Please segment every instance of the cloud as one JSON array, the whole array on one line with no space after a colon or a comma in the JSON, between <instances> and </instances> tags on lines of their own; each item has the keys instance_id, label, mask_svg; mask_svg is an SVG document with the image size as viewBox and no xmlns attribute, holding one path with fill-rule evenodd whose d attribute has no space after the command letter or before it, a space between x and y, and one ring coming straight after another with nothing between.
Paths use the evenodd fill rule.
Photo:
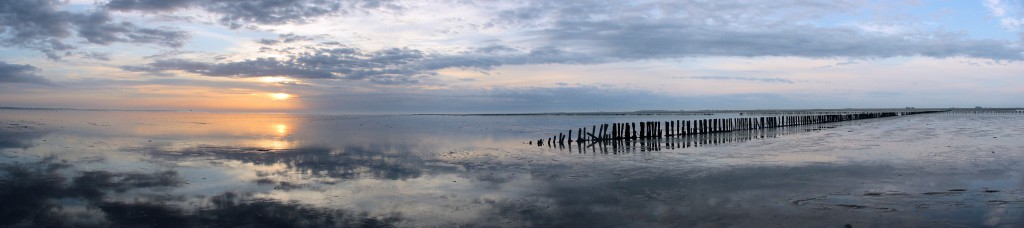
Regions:
<instances>
[{"instance_id":1,"label":"cloud","mask_svg":"<svg viewBox=\"0 0 1024 228\"><path fill-rule=\"evenodd\" d=\"M0 46L16 47L37 50L43 52L47 58L58 60L64 56L73 55L70 51L77 48L73 45L69 44L64 41L75 36L85 39L88 43L106 45L117 42L140 43L151 43L169 47L181 47L189 38L188 33L170 28L145 28L137 26L130 22L114 22L108 13L101 11L86 13L81 13L57 10L62 1L40 0L28 0L26 1L0 1Z\"/></svg>"},{"instance_id":2,"label":"cloud","mask_svg":"<svg viewBox=\"0 0 1024 228\"><path fill-rule=\"evenodd\" d=\"M709 80L730 80L749 81L753 81L769 83L778 83L791 84L795 83L792 80L780 78L776 77L777 78L767 78L745 77L741 77L719 76L696 76L692 77L672 77L678 79L686 79Z\"/></svg>"},{"instance_id":3,"label":"cloud","mask_svg":"<svg viewBox=\"0 0 1024 228\"><path fill-rule=\"evenodd\" d=\"M105 5L106 9L121 11L166 12L192 8L199 8L219 15L217 21L221 24L234 29L253 24L274 25L293 23L306 23L318 17L344 14L350 11L359 10L382 9L399 10L402 6L392 1L379 1L375 0L365 1L304 0L267 0L245 1L213 1L191 0L174 0L170 1L158 0L111 0Z\"/></svg>"},{"instance_id":4,"label":"cloud","mask_svg":"<svg viewBox=\"0 0 1024 228\"><path fill-rule=\"evenodd\" d=\"M111 60L109 55L108 53L94 52L78 52L77 54L83 58L107 61Z\"/></svg>"},{"instance_id":5,"label":"cloud","mask_svg":"<svg viewBox=\"0 0 1024 228\"><path fill-rule=\"evenodd\" d=\"M717 56L751 57L784 56L815 58L885 58L903 56L921 56L937 58L968 57L998 60L1021 60L1024 48L1012 41L998 40L972 39L962 34L938 30L920 29L884 33L866 30L855 26L823 25L817 20L832 15L855 14L862 3L857 1L805 1L801 0L763 1L728 0L724 1L680 1L637 3L618 3L575 1L571 3L553 3L542 1L529 1L521 6L501 11L488 24L500 27L522 28L532 30L530 34L547 46L552 46L585 56L596 56L619 60L662 59Z\"/></svg>"},{"instance_id":6,"label":"cloud","mask_svg":"<svg viewBox=\"0 0 1024 228\"><path fill-rule=\"evenodd\" d=\"M26 83L46 85L54 85L52 82L42 77L35 74L39 69L30 65L10 64L0 61L0 83Z\"/></svg>"},{"instance_id":7,"label":"cloud","mask_svg":"<svg viewBox=\"0 0 1024 228\"><path fill-rule=\"evenodd\" d=\"M589 46L593 54L625 59L646 59L721 56L755 57L768 56L789 56L815 58L884 58L902 56L922 56L938 58L969 57L999 60L1022 60L1022 49L1010 41L992 40L971 40L959 34L938 32L891 35L866 33L852 28L828 28L809 25L782 25L764 28L732 29L682 21L657 22L633 21L561 21L555 28L547 29L544 34L557 46L566 47Z\"/></svg>"},{"instance_id":8,"label":"cloud","mask_svg":"<svg viewBox=\"0 0 1024 228\"><path fill-rule=\"evenodd\" d=\"M281 76L294 78L363 80L379 84L402 84L417 83L417 76L431 75L430 69L423 69L415 64L428 57L421 51L404 48L397 48L366 52L356 48L344 47L320 47L309 49L305 52L291 55L286 58L258 58L238 61L219 63L211 63L181 59L169 59L157 60L148 64L136 66L122 66L124 70L139 72L161 73L165 71L179 70L206 76L243 78L248 77Z\"/></svg>"},{"instance_id":9,"label":"cloud","mask_svg":"<svg viewBox=\"0 0 1024 228\"><path fill-rule=\"evenodd\" d=\"M256 42L266 45L271 45L292 43L302 41L308 41L315 40L315 37L307 36L297 35L293 33L286 34L279 34L277 39L260 39Z\"/></svg>"},{"instance_id":10,"label":"cloud","mask_svg":"<svg viewBox=\"0 0 1024 228\"><path fill-rule=\"evenodd\" d=\"M1023 2L1011 0L987 0L982 4L991 12L993 16L999 19L1002 26L1009 31L1024 31L1024 6Z\"/></svg>"},{"instance_id":11,"label":"cloud","mask_svg":"<svg viewBox=\"0 0 1024 228\"><path fill-rule=\"evenodd\" d=\"M191 7L200 1L192 0L113 0L108 2L105 6L110 9L117 10L128 10L151 11L163 11L174 10Z\"/></svg>"},{"instance_id":12,"label":"cloud","mask_svg":"<svg viewBox=\"0 0 1024 228\"><path fill-rule=\"evenodd\" d=\"M85 15L75 15L74 20L72 22L77 28L78 35L91 43L105 45L117 42L140 43L153 43L169 47L180 47L189 39L189 35L185 32L181 31L175 31L168 28L153 29L151 28L141 28L129 22L112 23L113 20L107 12L100 11Z\"/></svg>"},{"instance_id":13,"label":"cloud","mask_svg":"<svg viewBox=\"0 0 1024 228\"><path fill-rule=\"evenodd\" d=\"M207 76L232 77L240 77L285 76L299 78L331 78L334 76L329 72L312 70L288 65L284 62L273 58L258 58L256 59L226 63L216 64L180 59L176 59L158 60L143 66L126 66L121 68L129 71L146 72L158 72L174 70L179 70Z\"/></svg>"},{"instance_id":14,"label":"cloud","mask_svg":"<svg viewBox=\"0 0 1024 228\"><path fill-rule=\"evenodd\" d=\"M492 26L526 29L526 38L532 42L518 45L495 42L477 47L466 47L463 52L430 51L413 48L395 48L367 51L343 45L326 45L306 46L305 50L262 48L261 53L277 52L287 57L250 59L241 61L208 63L195 60L163 60L142 66L126 66L127 70L157 72L172 70L182 70L208 76L236 77L279 76L299 78L338 78L369 81L380 84L408 84L420 82L420 78L436 75L437 70L448 68L470 68L486 70L505 65L562 64L590 64L626 61L717 56L742 57L786 56L810 58L846 58L861 59L918 56L937 58L967 57L997 60L1022 60L1024 48L1012 41L973 39L961 34L941 31L910 30L895 32L873 32L854 26L824 26L804 22L827 16L832 13L856 11L859 3L852 1L809 2L800 0L764 2L736 1L706 2L660 2L656 4L630 4L585 2L559 3L525 1L525 5L501 11L489 22ZM165 11L196 7L240 19L231 22L265 24L300 23L312 17L333 15L325 10L336 5L308 6L312 1L257 1L250 4L278 7L273 12L257 10L251 14L279 15L256 20L240 14L241 3L182 1L173 7L161 2L116 0L108 3L107 8L119 10ZM312 40L316 38L288 33L279 35L276 39L261 39L256 42L269 45ZM346 3L336 10L344 11L356 6ZM769 82L787 83L781 79Z\"/></svg>"}]
</instances>

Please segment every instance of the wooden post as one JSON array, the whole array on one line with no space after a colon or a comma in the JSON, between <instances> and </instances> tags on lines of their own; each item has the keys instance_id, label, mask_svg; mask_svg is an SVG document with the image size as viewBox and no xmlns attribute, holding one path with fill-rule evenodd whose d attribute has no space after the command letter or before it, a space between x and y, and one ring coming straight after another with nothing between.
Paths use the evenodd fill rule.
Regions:
<instances>
[{"instance_id":1,"label":"wooden post","mask_svg":"<svg viewBox=\"0 0 1024 228\"><path fill-rule=\"evenodd\" d=\"M637 123L633 122L635 123L630 123L630 130L632 130L634 131L630 133L630 138L637 138Z\"/></svg>"},{"instance_id":2,"label":"wooden post","mask_svg":"<svg viewBox=\"0 0 1024 228\"><path fill-rule=\"evenodd\" d=\"M598 140L596 136L599 134L596 130L596 126L592 125L592 128L590 132L591 140L592 141Z\"/></svg>"},{"instance_id":3,"label":"wooden post","mask_svg":"<svg viewBox=\"0 0 1024 228\"><path fill-rule=\"evenodd\" d=\"M611 127L611 137L609 138L613 139L613 140L618 138L617 135L618 129L618 125L617 123L613 123Z\"/></svg>"}]
</instances>

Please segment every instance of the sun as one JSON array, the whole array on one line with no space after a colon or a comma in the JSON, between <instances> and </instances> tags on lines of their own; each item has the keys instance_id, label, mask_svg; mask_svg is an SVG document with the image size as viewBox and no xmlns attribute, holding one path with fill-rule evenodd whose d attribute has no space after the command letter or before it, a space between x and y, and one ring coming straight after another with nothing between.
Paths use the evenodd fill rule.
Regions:
<instances>
[{"instance_id":1,"label":"sun","mask_svg":"<svg viewBox=\"0 0 1024 228\"><path fill-rule=\"evenodd\" d=\"M268 95L274 100L287 100L293 96L291 94L283 93L272 93Z\"/></svg>"}]
</instances>

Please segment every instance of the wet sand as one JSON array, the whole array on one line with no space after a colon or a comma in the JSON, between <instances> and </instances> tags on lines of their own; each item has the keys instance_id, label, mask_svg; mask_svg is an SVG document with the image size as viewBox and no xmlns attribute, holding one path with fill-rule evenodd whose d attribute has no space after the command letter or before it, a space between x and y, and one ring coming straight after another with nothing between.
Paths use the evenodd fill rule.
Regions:
<instances>
[{"instance_id":1,"label":"wet sand","mask_svg":"<svg viewBox=\"0 0 1024 228\"><path fill-rule=\"evenodd\" d=\"M704 116L367 116L226 114L147 112L0 110L0 202L0 226L132 226L141 224L175 226L239 226L259 224L286 226L334 225L339 226L685 226L689 227L752 226L804 227L981 226L1021 227L1024 223L1024 167L1024 114L931 114L714 135L709 138L688 138L642 142L657 147L569 148L527 146L526 141L566 129L619 121L652 121Z\"/></svg>"}]
</instances>

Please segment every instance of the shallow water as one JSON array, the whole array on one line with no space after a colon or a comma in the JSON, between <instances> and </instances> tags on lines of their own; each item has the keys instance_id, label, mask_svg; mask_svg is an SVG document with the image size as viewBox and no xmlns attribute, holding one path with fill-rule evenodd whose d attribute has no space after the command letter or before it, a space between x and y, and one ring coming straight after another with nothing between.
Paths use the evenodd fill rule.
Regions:
<instances>
[{"instance_id":1,"label":"shallow water","mask_svg":"<svg viewBox=\"0 0 1024 228\"><path fill-rule=\"evenodd\" d=\"M713 116L481 116L220 114L177 112L121 112L0 110L0 226L131 226L143 224L158 226L241 226L256 224L274 226L690 226L855 226L995 226L1018 227L1024 225L1024 165L1024 114L929 114L692 137L598 145L535 146L526 143L568 130L600 123L733 117L737 114L723 113Z\"/></svg>"}]
</instances>

